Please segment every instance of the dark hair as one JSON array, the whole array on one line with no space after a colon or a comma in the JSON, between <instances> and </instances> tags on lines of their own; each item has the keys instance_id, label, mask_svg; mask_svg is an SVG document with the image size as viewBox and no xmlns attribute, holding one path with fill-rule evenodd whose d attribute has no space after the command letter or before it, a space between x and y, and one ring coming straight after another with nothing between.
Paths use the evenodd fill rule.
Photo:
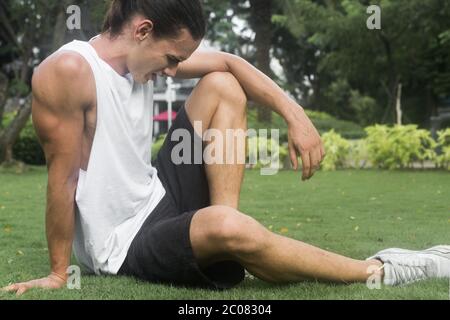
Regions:
<instances>
[{"instance_id":1,"label":"dark hair","mask_svg":"<svg viewBox=\"0 0 450 320\"><path fill-rule=\"evenodd\" d=\"M169 37L176 37L182 28L187 28L191 34L194 40L200 40L205 36L206 30L206 21L200 0L113 0L104 21L103 32L109 32L112 37L119 35L122 31L125 24L136 14L141 14L154 23L154 35L156 38Z\"/></svg>"}]
</instances>

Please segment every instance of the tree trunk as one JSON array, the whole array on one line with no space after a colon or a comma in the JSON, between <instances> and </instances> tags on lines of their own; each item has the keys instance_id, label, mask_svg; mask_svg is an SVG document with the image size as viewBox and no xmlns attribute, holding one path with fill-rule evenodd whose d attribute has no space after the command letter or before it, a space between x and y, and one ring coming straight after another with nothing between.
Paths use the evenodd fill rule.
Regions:
<instances>
[{"instance_id":1,"label":"tree trunk","mask_svg":"<svg viewBox=\"0 0 450 320\"><path fill-rule=\"evenodd\" d=\"M7 94L9 81L7 77L2 73L0 71L0 136L3 128L2 122L7 98Z\"/></svg>"},{"instance_id":2,"label":"tree trunk","mask_svg":"<svg viewBox=\"0 0 450 320\"><path fill-rule=\"evenodd\" d=\"M67 0L59 2L59 5L55 28L54 28L52 44L52 52L56 51L58 49L64 44L67 27L66 26L66 20L67 18L66 13L66 9L69 4Z\"/></svg>"},{"instance_id":3,"label":"tree trunk","mask_svg":"<svg viewBox=\"0 0 450 320\"><path fill-rule=\"evenodd\" d=\"M388 91L387 93L388 97L388 101L387 108L382 120L382 124L392 118L393 121L395 121L395 104L398 86L400 80L398 76L395 63L393 57L391 42L389 40L383 33L379 33L379 37L385 49L386 56L387 60L387 65L389 74L388 85Z\"/></svg>"},{"instance_id":4,"label":"tree trunk","mask_svg":"<svg viewBox=\"0 0 450 320\"><path fill-rule=\"evenodd\" d=\"M310 109L313 110L317 110L322 107L323 109L322 101L322 97L321 95L322 93L320 81L318 76L313 77L309 77L309 81L311 84L311 88L312 86L313 93L307 106L309 110Z\"/></svg>"},{"instance_id":5,"label":"tree trunk","mask_svg":"<svg viewBox=\"0 0 450 320\"><path fill-rule=\"evenodd\" d=\"M271 78L273 75L270 65L270 55L271 43L273 32L273 26L271 21L273 10L273 0L250 0L251 9L250 10L250 22L255 34L256 60L257 68ZM258 106L258 120L270 123L272 118L272 110L263 106Z\"/></svg>"},{"instance_id":6,"label":"tree trunk","mask_svg":"<svg viewBox=\"0 0 450 320\"><path fill-rule=\"evenodd\" d=\"M397 89L396 108L396 113L397 125L402 125L402 112L401 105L402 89L402 85L400 82Z\"/></svg>"},{"instance_id":7,"label":"tree trunk","mask_svg":"<svg viewBox=\"0 0 450 320\"><path fill-rule=\"evenodd\" d=\"M20 72L20 81L25 84L29 84L29 79L31 70L33 69L30 67L32 55L32 47L31 43L29 43L26 48L21 58L22 62L22 66Z\"/></svg>"},{"instance_id":8,"label":"tree trunk","mask_svg":"<svg viewBox=\"0 0 450 320\"><path fill-rule=\"evenodd\" d=\"M437 116L438 114L436 97L432 90L432 86L430 85L428 85L426 91L426 104L427 116L428 120L431 116Z\"/></svg>"}]
</instances>

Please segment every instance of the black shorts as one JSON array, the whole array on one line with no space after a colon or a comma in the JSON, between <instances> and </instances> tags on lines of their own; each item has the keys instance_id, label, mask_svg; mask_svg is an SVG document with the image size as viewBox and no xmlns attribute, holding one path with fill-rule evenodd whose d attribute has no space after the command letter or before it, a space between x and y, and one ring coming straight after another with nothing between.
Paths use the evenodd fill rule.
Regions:
<instances>
[{"instance_id":1,"label":"black shorts","mask_svg":"<svg viewBox=\"0 0 450 320\"><path fill-rule=\"evenodd\" d=\"M180 142L169 139L174 130L181 128L187 129L191 137L191 150L194 150L194 142L203 150L202 139L196 134L184 108L182 108L178 114L157 157L154 165L158 171L158 175L167 193L149 216L133 240L123 264L118 273L120 275L130 275L150 282L218 289L226 289L235 286L244 279L245 272L243 267L235 261L225 261L214 264L204 269L200 268L194 256L190 240L190 226L192 218L197 210L210 205L208 184L203 164L194 164L194 155L192 151L192 164L184 164L176 165L171 160L172 148Z\"/></svg>"}]
</instances>

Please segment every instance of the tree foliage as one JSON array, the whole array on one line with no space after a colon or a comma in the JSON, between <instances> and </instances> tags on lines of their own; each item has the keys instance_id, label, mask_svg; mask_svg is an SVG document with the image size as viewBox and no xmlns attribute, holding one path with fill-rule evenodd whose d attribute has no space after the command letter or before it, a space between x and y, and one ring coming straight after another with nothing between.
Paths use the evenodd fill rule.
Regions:
<instances>
[{"instance_id":1,"label":"tree foliage","mask_svg":"<svg viewBox=\"0 0 450 320\"><path fill-rule=\"evenodd\" d=\"M407 122L425 123L430 114L435 113L441 97L449 96L450 56L449 44L450 16L450 5L449 1L429 0L383 0L370 2L381 7L381 30L370 30L366 27L368 2L359 0L329 1L295 0L283 0L284 15L276 17L276 21L289 29L294 46L306 54L310 60L307 64L301 56L295 64L295 55L288 52L298 52L298 50L283 50L283 64L290 80L298 79L296 84L289 84L295 88L303 88L304 100L307 105L314 105L314 108L327 111L340 117L368 124L367 113L361 110L369 108L371 122L393 122L395 101L398 85L402 83L405 91L403 102ZM359 100L358 106L354 103Z\"/></svg>"},{"instance_id":2,"label":"tree foliage","mask_svg":"<svg viewBox=\"0 0 450 320\"><path fill-rule=\"evenodd\" d=\"M86 40L87 35L92 35L99 31L100 17L105 13L106 1L98 1L94 2L86 0L3 0L0 4L0 123L3 123L2 119L5 112L5 106L9 98L10 103L17 112L15 117L6 128L0 125L0 162L13 162L13 146L19 137L21 131L25 126L31 114L31 79L34 67L66 42L75 38ZM68 31L66 25L66 20L68 16L66 12L67 7L73 4L83 7L83 26L82 30Z\"/></svg>"}]
</instances>

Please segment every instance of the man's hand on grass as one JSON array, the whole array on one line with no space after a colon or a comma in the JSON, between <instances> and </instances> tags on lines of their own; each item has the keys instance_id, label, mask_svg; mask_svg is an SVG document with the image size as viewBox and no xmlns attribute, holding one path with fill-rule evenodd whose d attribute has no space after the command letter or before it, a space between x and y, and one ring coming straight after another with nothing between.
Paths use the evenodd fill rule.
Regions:
<instances>
[{"instance_id":1,"label":"man's hand on grass","mask_svg":"<svg viewBox=\"0 0 450 320\"><path fill-rule=\"evenodd\" d=\"M316 170L320 168L320 165L325 156L325 150L319 134L310 119L308 118L303 109L299 108L294 117L288 124L288 144L291 163L296 171L298 168L298 156L300 156L302 160L302 181L308 180L313 176Z\"/></svg>"},{"instance_id":2,"label":"man's hand on grass","mask_svg":"<svg viewBox=\"0 0 450 320\"><path fill-rule=\"evenodd\" d=\"M34 288L49 289L57 289L61 288L65 286L66 282L65 278L61 276L54 273L51 273L50 275L44 278L34 280L26 282L13 284L8 286L1 289L1 291L8 292L15 292L18 297L30 289Z\"/></svg>"}]
</instances>

